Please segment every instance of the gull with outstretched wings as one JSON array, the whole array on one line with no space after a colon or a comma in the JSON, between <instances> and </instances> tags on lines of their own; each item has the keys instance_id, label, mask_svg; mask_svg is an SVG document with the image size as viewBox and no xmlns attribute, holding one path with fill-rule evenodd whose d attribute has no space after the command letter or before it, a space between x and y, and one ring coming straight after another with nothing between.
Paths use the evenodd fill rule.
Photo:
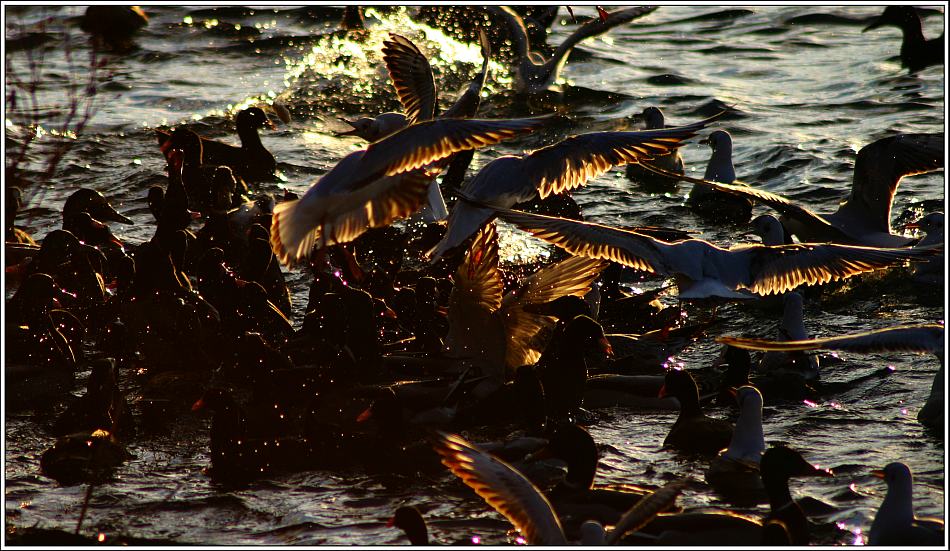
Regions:
<instances>
[{"instance_id":1,"label":"gull with outstretched wings","mask_svg":"<svg viewBox=\"0 0 950 551\"><path fill-rule=\"evenodd\" d=\"M577 255L614 261L640 270L676 278L681 300L712 297L733 298L751 298L751 293L759 295L777 294L794 289L801 285L813 285L847 278L861 273L904 264L908 261L922 261L942 252L942 245L909 249L890 249L830 244L800 244L769 246L760 244L745 244L725 249L703 240L693 239L670 243L633 231L587 222L582 222L497 208L500 217L539 238Z\"/></svg>"}]
</instances>

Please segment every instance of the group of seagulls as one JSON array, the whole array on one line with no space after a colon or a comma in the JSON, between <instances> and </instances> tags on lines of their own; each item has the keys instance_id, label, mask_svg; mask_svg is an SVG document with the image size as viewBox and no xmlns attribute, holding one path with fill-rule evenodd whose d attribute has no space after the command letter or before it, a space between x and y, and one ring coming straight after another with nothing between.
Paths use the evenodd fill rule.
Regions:
<instances>
[{"instance_id":1,"label":"group of seagulls","mask_svg":"<svg viewBox=\"0 0 950 551\"><path fill-rule=\"evenodd\" d=\"M703 141L712 151L703 179L687 175L679 150L720 120L726 111L689 124L668 127L660 108L643 109L644 130L579 133L527 153L494 157L467 180L463 177L476 151L550 127L554 115L504 119L478 119L491 59L501 48L479 29L483 65L454 104L441 114L430 61L408 37L391 32L381 51L402 110L345 122L351 129L337 135L368 142L339 160L299 197L247 202L248 184L272 177L278 162L263 146L257 131L270 123L264 109L254 106L237 114L240 148L199 137L187 129L158 133L160 150L169 162L168 186L149 195L156 221L156 236L136 250L128 270L122 244L98 219L131 222L88 191L65 208L63 229L77 236L55 250L49 237L31 250L36 259L17 268L25 283L15 298L20 326L14 339L30 362L45 345L49 362L76 365L75 354L49 354L49 342L77 347L70 334L54 327L54 295L75 282L57 272L39 279L38 260L56 254L87 269L114 278L123 301L107 324L147 341L168 327L189 334L174 343L199 349L217 369L193 410L213 409L211 443L212 473L229 482L325 461L336 466L356 451L380 449L415 468L407 425L441 429L427 436L441 463L512 523L529 544L808 544L807 517L787 489L790 476L834 476L786 446L766 447L761 410L771 391L751 384L747 371L721 389L739 410L735 424L703 414L698 384L686 369L651 374L610 372L620 359L599 321L612 311L649 318L639 342L651 334L662 340L682 327L660 321L654 304L609 288L621 267L671 280L681 304L755 303L776 294L783 305L779 341L720 335L733 370L750 361L745 350L766 351L755 372L794 379L796 388L811 391L821 378L816 350L930 353L940 362L929 399L917 415L921 425L943 429L944 326L932 323L810 339L803 320L803 289L882 270L912 268L908 277L943 285L943 212L933 212L899 230L920 229L926 237L908 238L890 225L893 199L902 177L944 169L944 134L903 133L879 139L858 151L850 192L832 213L821 214L737 177L732 158L733 137L724 129L711 130ZM664 443L666 448L712 456L706 482L722 494L766 501L772 509L764 521L730 514L678 510L675 501L690 486L682 481L624 496L634 501L598 514L564 513L583 499L594 503L597 452L586 429L584 403L595 355L602 362L606 385L648 408L663 399L681 412ZM764 205L780 215L761 214L750 223L762 242L723 247L677 228L616 227L585 220L569 194L620 165L631 180L692 183L688 205L748 223L755 205ZM484 11L508 32L513 93L520 99L550 92L576 44L655 12L656 6L604 11L576 28L547 58L532 48L528 27L517 9L490 5ZM888 490L869 530L869 544L926 545L944 542L942 522L914 518L911 470L898 460L871 474L885 480ZM533 434L548 453L571 430L581 444L558 447L568 476L550 490L529 469L541 452L513 453L512 447L477 444L449 431L484 422L492 414ZM499 262L499 220L554 247L558 260L520 278L501 273ZM352 407L306 393L327 388L362 405L371 393L376 399L356 420L374 419L382 429L369 444L316 414L349 414ZM906 32L901 58L912 71L933 63L932 45L908 39L912 12L888 8L872 28L896 23ZM293 332L291 299L278 264L314 273L303 329ZM408 245L390 236L416 223L436 233L423 252L427 262L407 279L398 269ZM387 357L379 340L391 317L421 356ZM393 383L395 366L450 383L405 399L412 384ZM427 542L424 524L407 508L394 518L416 542ZM244 405L214 384L219 380L251 382L255 395ZM588 480L573 482L584 446L593 448ZM55 447L44 455L44 471L74 473L60 463ZM274 428L242 411L261 401ZM365 270L368 249L396 258ZM278 377L307 381L292 391L277 386ZM187 226L200 215L207 224L194 236ZM12 226L16 208L8 216L7 244L20 229ZM86 250L93 237L107 250L107 255ZM109 417L111 425L88 429L115 432L119 420ZM116 443L107 432L87 441ZM254 364L268 366L262 382ZM127 350L113 338L115 355Z\"/></svg>"},{"instance_id":2,"label":"group of seagulls","mask_svg":"<svg viewBox=\"0 0 950 551\"><path fill-rule=\"evenodd\" d=\"M902 177L943 169L944 134L902 134L878 140L858 152L851 192L834 213L821 215L773 193L737 181L732 161L732 137L724 130L714 130L705 141L713 152L702 180L686 176L678 149L720 116L678 127L665 127L662 111L652 106L642 113L648 129L634 132L599 132L576 135L521 156L509 155L493 159L459 189L443 238L430 252L433 262L460 250L468 250L457 273L449 313L448 353L485 356L485 348L502 351L485 364L511 369L534 362L540 353L527 356L519 339L538 333L515 305L519 295L501 297L493 219L501 219L580 258L613 262L676 280L680 300L717 298L737 300L772 294L785 294L784 343L722 337L721 342L738 347L768 351L761 368L788 360L771 358L775 353L818 349L935 351L942 360L943 325L926 325L882 330L858 335L809 340L802 322L802 296L793 290L802 285L816 285L911 262L943 264L942 212L926 216L927 240L913 239L894 233L890 221L894 194ZM686 180L694 184L689 202L698 204L724 196L744 203L748 213L756 202L777 210L782 218L763 215L755 221L764 243L723 248L699 239L668 241L639 231L514 210L517 205L568 193L618 165L628 165L628 175ZM545 497L515 469L456 436L443 434L437 448L445 464L520 530L529 543L557 545L568 541ZM526 28L517 13L506 7L492 7L512 27L514 91L521 96L548 92L571 50L579 41L655 11L653 7L636 7L605 15L578 28L547 60L530 49ZM431 83L431 77L414 80L401 75L401 66L417 69L424 64L401 61L393 43L419 56L404 37L392 35L386 60L399 98L407 114L392 126L393 115L383 114L367 124L355 123L353 132L372 142L374 135L432 116L433 89L411 87L416 82ZM910 473L902 463L893 463L881 472L891 489L871 529L871 544L927 539L930 528L904 526L893 518L909 509ZM326 241L325 217L309 215L310 203L326 208L337 192L327 197L316 193L325 186L322 179L296 205L302 214L292 224L309 225L310 235L323 239L285 237L278 206L271 242L285 262L307 257L313 247L349 241L349 236ZM762 397L754 387L741 387L736 396L742 412L723 460L756 462L765 450L761 425ZM432 155L432 147L420 139L413 151L398 151L412 138L399 133L400 140L374 141L372 147L426 163L463 149L452 145ZM592 277L570 280L586 293L603 265L580 264ZM602 528L596 537L582 527L581 544L617 542L617 532L605 540ZM817 358L810 355L801 371L805 379L818 378ZM472 149L495 142L474 135L464 147ZM936 401L944 368L940 367L931 400ZM487 330L484 314L497 319L498 329ZM567 284L549 277L549 291ZM555 300L560 293L547 292L543 301ZM529 121L507 121L528 130ZM476 81L480 87L485 80L484 66ZM411 212L386 217L386 224ZM890 7L876 26L886 23Z\"/></svg>"}]
</instances>

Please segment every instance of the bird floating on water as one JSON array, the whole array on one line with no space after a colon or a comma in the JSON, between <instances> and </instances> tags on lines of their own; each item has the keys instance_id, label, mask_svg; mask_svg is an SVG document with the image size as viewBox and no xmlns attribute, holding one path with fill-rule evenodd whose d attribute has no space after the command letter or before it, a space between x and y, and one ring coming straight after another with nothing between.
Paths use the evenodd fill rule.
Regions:
<instances>
[{"instance_id":1,"label":"bird floating on water","mask_svg":"<svg viewBox=\"0 0 950 551\"><path fill-rule=\"evenodd\" d=\"M894 195L901 180L905 176L931 172L944 167L944 133L926 134L902 134L880 139L860 149L855 164L851 192L833 214L818 214L779 195L759 189L742 185L723 184L671 173L657 168L658 173L765 204L782 214L781 221L787 230L804 242L829 242L881 247L901 247L913 244L917 240L892 233L890 222L891 211Z\"/></svg>"}]
</instances>

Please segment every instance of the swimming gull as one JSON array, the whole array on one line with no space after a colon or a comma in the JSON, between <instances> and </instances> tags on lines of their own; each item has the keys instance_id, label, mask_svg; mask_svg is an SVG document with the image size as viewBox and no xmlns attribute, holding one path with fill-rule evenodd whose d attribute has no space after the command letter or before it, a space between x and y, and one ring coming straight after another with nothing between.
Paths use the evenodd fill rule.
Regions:
<instances>
[{"instance_id":1,"label":"swimming gull","mask_svg":"<svg viewBox=\"0 0 950 551\"><path fill-rule=\"evenodd\" d=\"M763 214L753 219L750 223L753 229L749 233L756 235L760 238L762 243L766 245L777 245L790 244L794 243L791 236L787 231L779 220L770 214Z\"/></svg>"},{"instance_id":2,"label":"swimming gull","mask_svg":"<svg viewBox=\"0 0 950 551\"><path fill-rule=\"evenodd\" d=\"M915 7L892 5L886 7L882 14L862 31L863 32L889 25L902 29L902 43L900 53L902 65L908 68L912 73L929 66L944 63L945 35L927 40L923 34L921 21Z\"/></svg>"},{"instance_id":3,"label":"swimming gull","mask_svg":"<svg viewBox=\"0 0 950 551\"><path fill-rule=\"evenodd\" d=\"M930 172L944 168L944 133L926 134L902 134L881 139L864 147L858 152L850 194L834 213L820 215L779 195L762 190L744 186L720 184L706 180L682 176L678 178L716 190L751 199L769 206L782 214L781 221L790 233L807 242L830 242L881 247L902 247L912 244L917 240L892 233L890 223L893 198L901 179L905 176ZM660 174L675 176L657 168Z\"/></svg>"},{"instance_id":4,"label":"swimming gull","mask_svg":"<svg viewBox=\"0 0 950 551\"><path fill-rule=\"evenodd\" d=\"M944 544L944 522L939 519L916 518L913 509L913 476L908 466L900 462L892 462L882 470L872 471L872 475L883 479L887 485L887 492L874 518L868 536L868 545L920 546Z\"/></svg>"},{"instance_id":5,"label":"swimming gull","mask_svg":"<svg viewBox=\"0 0 950 551\"><path fill-rule=\"evenodd\" d=\"M944 229L944 212L933 212L925 216L916 222L905 225L903 229L917 229L925 234L916 246L926 246L943 243L945 238ZM945 281L944 272L944 260L941 255L927 263L915 266L913 277L916 283L926 285L934 289L942 289Z\"/></svg>"},{"instance_id":6,"label":"swimming gull","mask_svg":"<svg viewBox=\"0 0 950 551\"><path fill-rule=\"evenodd\" d=\"M687 204L694 210L704 215L719 218L747 221L751 215L752 207L752 201L746 198L734 196L717 191L706 186L694 184L687 198ZM708 144L712 152L702 179L731 185L737 179L732 157L733 143L731 135L726 130L715 130L699 144Z\"/></svg>"},{"instance_id":7,"label":"swimming gull","mask_svg":"<svg viewBox=\"0 0 950 551\"><path fill-rule=\"evenodd\" d=\"M638 181L648 184L667 184L676 182L667 177L659 176L654 172L648 171L635 164L628 164L626 168L626 177L631 180ZM650 163L654 166L678 174L684 174L684 162L678 149L668 154L658 156ZM655 106L649 106L639 115L644 121L644 128L648 130L667 128L663 112Z\"/></svg>"},{"instance_id":8,"label":"swimming gull","mask_svg":"<svg viewBox=\"0 0 950 551\"><path fill-rule=\"evenodd\" d=\"M774 373L778 371L792 370L796 374L800 375L806 380L816 380L819 376L819 362L817 356L793 352L768 351L760 361L758 369L760 373ZM779 329L779 337L785 341L796 341L807 340L809 336L804 326L803 313L803 298L801 294L793 291L785 294L782 320Z\"/></svg>"}]
</instances>

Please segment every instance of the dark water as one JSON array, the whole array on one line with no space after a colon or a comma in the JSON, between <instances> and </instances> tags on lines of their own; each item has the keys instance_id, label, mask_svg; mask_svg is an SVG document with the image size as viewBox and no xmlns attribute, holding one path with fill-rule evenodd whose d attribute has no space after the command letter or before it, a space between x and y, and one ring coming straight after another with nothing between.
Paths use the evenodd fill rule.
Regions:
<instances>
[{"instance_id":1,"label":"dark water","mask_svg":"<svg viewBox=\"0 0 950 551\"><path fill-rule=\"evenodd\" d=\"M730 104L738 113L719 125L734 135L736 169L741 178L827 213L848 192L856 150L877 139L898 132L944 131L944 74L942 65L909 76L896 59L901 37L895 28L860 33L880 7L664 7L640 21L583 44L562 74L568 85L567 103L558 110L570 119L570 126L477 153L473 170L502 154L535 148L571 133L636 127L627 118L652 104L663 108L669 124L691 122ZM294 119L263 136L264 144L277 156L282 179L259 189L302 191L360 141L332 136L344 127L335 119L397 108L378 50L389 30L406 34L430 55L445 104L481 64L477 46L458 43L397 13L376 19L365 43L344 40L319 9L149 6L150 25L138 36L138 50L110 57L100 72L98 111L75 140L53 179L28 189L22 220L39 237L60 225L59 212L66 197L80 185L100 190L137 224L120 229L130 244L147 240L153 231L144 198L148 185L164 181L164 164L150 129L191 119L206 135L231 136L230 114L250 103L279 101L288 107ZM435 541L452 541L470 531L459 519L480 517L477 531L488 541L505 541L506 523L448 475L429 478L309 472L259 482L237 492L215 487L201 470L207 463L207 419L187 419L174 434L131 442L134 458L94 492L83 531L128 534L197 543L404 543L401 533L384 525L394 507L408 503L425 509ZM938 366L932 356L847 354L839 363L825 362L824 379L846 381L893 365L893 375L871 379L823 402L765 408L765 440L787 442L815 463L838 470L837 478L792 482L793 495L813 497L829 505L826 514L812 518L817 543L861 543L885 488L867 472L899 459L913 468L918 515L945 516L944 438L926 432L915 420ZM6 523L16 526L75 527L86 486L63 487L39 473L39 454L53 442L41 417L5 416ZM806 328L819 336L944 319L943 299L920 300L902 273L863 278L806 303ZM675 476L700 479L707 464L659 450L674 413L601 410L591 433L605 446L599 476L606 482L660 484ZM702 231L701 237L721 244L738 243L745 228L708 225L683 206L688 186L666 194L646 194L615 169L574 194L589 219L610 224L661 224ZM83 68L89 51L72 18L83 10L75 7L8 7L6 25L24 24L43 45L43 76L38 96L44 127L53 131L64 115L64 84L77 79L61 52L69 39L75 68ZM944 201L944 173L906 178L896 194L893 215L913 220L923 214L922 200ZM773 337L778 313L737 306L720 309L724 333ZM496 64L484 116L524 114L505 91L510 79ZM518 233L502 231L502 246L510 263L545 250ZM707 366L719 349L709 336L674 359L689 368ZM7 153L22 143L22 110L7 112ZM682 150L689 171L700 176L709 152L704 146L690 145ZM690 489L679 501L688 508L724 506L708 492ZM307 284L303 275L292 271L296 324L302 320ZM548 38L555 45L574 27L564 16ZM925 35L942 33L944 15L925 18ZM27 71L26 49L18 49L7 59L16 70ZM49 134L38 141L40 149L56 142ZM593 7L578 7L576 12L593 16ZM29 26L48 18L45 28Z\"/></svg>"}]
</instances>

